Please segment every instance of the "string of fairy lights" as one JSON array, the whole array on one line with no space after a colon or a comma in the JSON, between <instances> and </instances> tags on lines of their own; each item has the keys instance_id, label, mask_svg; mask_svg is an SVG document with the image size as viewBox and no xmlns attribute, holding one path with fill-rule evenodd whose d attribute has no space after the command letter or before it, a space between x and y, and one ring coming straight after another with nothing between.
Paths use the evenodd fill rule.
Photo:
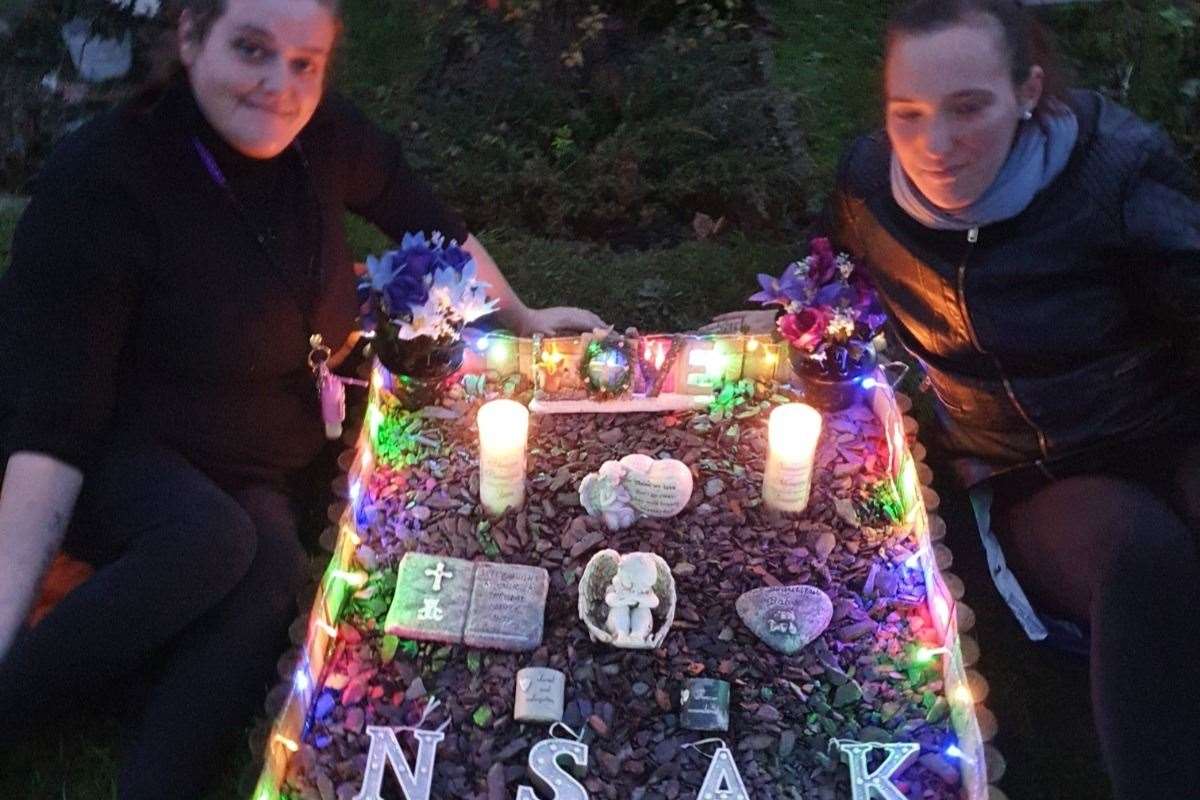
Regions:
<instances>
[{"instance_id":1,"label":"string of fairy lights","mask_svg":"<svg viewBox=\"0 0 1200 800\"><path fill-rule=\"evenodd\" d=\"M371 374L365 418L348 472L348 502L337 523L337 536L329 566L323 575L310 614L306 638L292 676L287 702L269 735L266 766L252 797L256 800L278 800L289 755L299 751L320 674L339 634L338 622L349 597L367 584L371 576L357 566L354 553L362 541L359 531L368 481L381 460L390 466L431 443L419 441L407 412L397 412L395 403L388 400L391 377L377 364ZM863 379L864 390L881 389L883 416L889 461L904 522L913 526L919 549L903 562L905 568L921 570L927 590L927 603L941 645L914 647L908 654L909 666L920 669L940 667L959 740L944 747L943 755L961 762L966 770L980 768L960 745L965 737L977 740L979 735L973 714L968 713L978 700L969 686L959 650L954 601L943 582L935 560L915 460L907 445L906 433L889 385L873 376ZM493 335L480 339L474 347L488 365L513 364L521 342L510 337ZM741 349L743 373L750 358L761 359L762 369L773 369L782 356L779 344L763 342L753 337L737 336L736 346ZM725 374L731 354L719 344L724 337L716 337L705 363L692 363L712 374ZM659 365L671 337L646 337L641 344ZM562 357L553 346L541 349L541 360L556 368Z\"/></svg>"}]
</instances>

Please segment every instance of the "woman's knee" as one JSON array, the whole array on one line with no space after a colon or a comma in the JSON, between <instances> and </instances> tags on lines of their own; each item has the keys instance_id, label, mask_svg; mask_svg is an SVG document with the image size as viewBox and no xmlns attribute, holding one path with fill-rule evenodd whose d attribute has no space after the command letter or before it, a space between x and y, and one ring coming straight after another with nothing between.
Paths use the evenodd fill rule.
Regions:
<instances>
[{"instance_id":1,"label":"woman's knee","mask_svg":"<svg viewBox=\"0 0 1200 800\"><path fill-rule=\"evenodd\" d=\"M1162 581L1178 570L1195 571L1196 559L1195 535L1184 520L1166 500L1140 484L1109 478L1097 479L1090 488L1095 492L1103 492L1102 504L1108 507L1107 520L1100 537L1094 542L1096 563L1096 578L1101 585L1147 585L1146 582Z\"/></svg>"},{"instance_id":2,"label":"woman's knee","mask_svg":"<svg viewBox=\"0 0 1200 800\"><path fill-rule=\"evenodd\" d=\"M296 599L309 581L310 559L296 535L284 536L275 535L265 536L260 533L258 540L258 549L253 570L261 573L265 581L265 600L274 611L289 617L295 614Z\"/></svg>"},{"instance_id":3,"label":"woman's knee","mask_svg":"<svg viewBox=\"0 0 1200 800\"><path fill-rule=\"evenodd\" d=\"M1143 576L1173 554L1187 554L1191 537L1186 525L1164 500L1141 484L1104 475L1085 475L1061 480L1013 508L1010 520L1017 535L1014 543L1028 569L1040 573L1048 568L1058 572L1058 576L1047 576L1048 581L1075 585L1077 593L1124 576Z\"/></svg>"},{"instance_id":4,"label":"woman's knee","mask_svg":"<svg viewBox=\"0 0 1200 800\"><path fill-rule=\"evenodd\" d=\"M181 507L181 521L177 527L177 543L182 553L186 553L189 562L184 566L209 587L227 592L244 578L257 556L258 540L256 528L252 519L233 498L214 487L212 491L204 492L188 499Z\"/></svg>"},{"instance_id":5,"label":"woman's knee","mask_svg":"<svg viewBox=\"0 0 1200 800\"><path fill-rule=\"evenodd\" d=\"M310 563L307 554L298 537L295 517L289 501L282 494L264 489L243 491L235 499L248 514L255 527L256 548L254 558L246 577L247 589L256 593L261 608L274 616L290 618L294 615L296 599L309 580Z\"/></svg>"}]
</instances>

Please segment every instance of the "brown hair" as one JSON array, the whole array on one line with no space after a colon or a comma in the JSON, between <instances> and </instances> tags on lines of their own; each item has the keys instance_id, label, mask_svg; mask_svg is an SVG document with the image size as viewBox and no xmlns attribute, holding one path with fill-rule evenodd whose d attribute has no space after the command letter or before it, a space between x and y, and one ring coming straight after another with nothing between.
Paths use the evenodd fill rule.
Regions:
<instances>
[{"instance_id":1,"label":"brown hair","mask_svg":"<svg viewBox=\"0 0 1200 800\"><path fill-rule=\"evenodd\" d=\"M149 56L150 67L147 80L139 93L145 98L159 93L163 87L182 74L184 68L180 59L178 40L179 21L184 11L188 11L193 22L189 37L192 41L203 43L215 22L226 12L227 0L172 0L164 9L163 19L165 27L150 51ZM331 11L336 23L335 53L343 31L341 11L341 0L313 0Z\"/></svg>"},{"instance_id":2,"label":"brown hair","mask_svg":"<svg viewBox=\"0 0 1200 800\"><path fill-rule=\"evenodd\" d=\"M1029 77L1032 66L1039 65L1044 72L1042 97L1038 104L1040 108L1049 98L1064 100L1071 79L1058 53L1051 34L1016 0L913 0L892 13L885 30L885 62L896 38L905 35L934 33L956 25L977 21L981 17L989 17L997 22L1001 30L1001 45L1009 63L1011 77L1014 87L1022 85Z\"/></svg>"}]
</instances>

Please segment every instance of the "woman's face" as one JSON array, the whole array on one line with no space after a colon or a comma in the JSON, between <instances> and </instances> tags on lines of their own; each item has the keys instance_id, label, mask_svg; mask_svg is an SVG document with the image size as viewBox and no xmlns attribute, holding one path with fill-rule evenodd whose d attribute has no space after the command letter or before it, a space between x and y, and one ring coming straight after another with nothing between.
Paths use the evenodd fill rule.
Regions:
<instances>
[{"instance_id":1,"label":"woman's face","mask_svg":"<svg viewBox=\"0 0 1200 800\"><path fill-rule=\"evenodd\" d=\"M234 149L253 158L271 158L283 151L310 120L322 96L326 69L336 35L336 21L328 8L314 0L227 0L226 11L214 22L202 42L191 37L192 19L185 13L180 22L180 52L193 92L207 120Z\"/></svg>"},{"instance_id":2,"label":"woman's face","mask_svg":"<svg viewBox=\"0 0 1200 800\"><path fill-rule=\"evenodd\" d=\"M946 210L958 210L977 200L994 180L1007 157L1018 124L1027 108L1032 110L1041 95L1042 70L1033 66L1029 79L1021 87L1014 87L1006 54L1003 50L1000 24L986 16L975 23L964 23L932 33L895 36L890 46L885 71L885 104L887 133L901 165L912 182L930 202Z\"/></svg>"}]
</instances>

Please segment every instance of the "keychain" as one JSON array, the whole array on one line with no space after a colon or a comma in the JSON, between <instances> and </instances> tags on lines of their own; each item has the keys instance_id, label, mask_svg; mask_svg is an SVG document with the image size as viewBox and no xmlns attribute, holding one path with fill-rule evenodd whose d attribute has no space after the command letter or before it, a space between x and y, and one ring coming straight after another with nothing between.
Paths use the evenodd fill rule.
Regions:
<instances>
[{"instance_id":1,"label":"keychain","mask_svg":"<svg viewBox=\"0 0 1200 800\"><path fill-rule=\"evenodd\" d=\"M342 428L345 417L345 390L342 378L332 373L327 364L332 351L324 343L320 334L313 334L309 340L311 349L308 358L308 363L314 374L326 436L330 440L338 439L342 434Z\"/></svg>"}]
</instances>

